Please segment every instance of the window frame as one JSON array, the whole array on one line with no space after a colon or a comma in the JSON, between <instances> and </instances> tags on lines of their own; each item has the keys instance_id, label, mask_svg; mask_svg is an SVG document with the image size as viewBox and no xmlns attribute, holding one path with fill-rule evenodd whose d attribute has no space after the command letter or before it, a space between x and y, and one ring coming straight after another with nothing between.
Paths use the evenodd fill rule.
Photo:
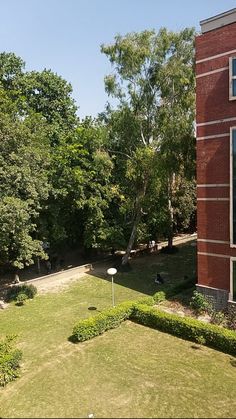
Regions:
<instances>
[{"instance_id":1,"label":"window frame","mask_svg":"<svg viewBox=\"0 0 236 419\"><path fill-rule=\"evenodd\" d=\"M235 261L236 263L236 257L231 257L230 260L230 288L229 297L229 301L236 304L236 300L233 300L233 290L234 292L233 285L233 266Z\"/></svg>"},{"instance_id":2,"label":"window frame","mask_svg":"<svg viewBox=\"0 0 236 419\"><path fill-rule=\"evenodd\" d=\"M229 57L229 99L230 101L235 100L236 100L236 94L234 97L233 92L233 80L236 80L236 75L233 75L233 60L236 60L236 56L231 56L233 57Z\"/></svg>"},{"instance_id":3,"label":"window frame","mask_svg":"<svg viewBox=\"0 0 236 419\"><path fill-rule=\"evenodd\" d=\"M230 127L230 203L229 207L230 215L229 213L230 235L230 247L232 248L236 248L236 243L234 243L233 236L234 238L233 217L233 171L233 131L236 131L236 126L232 126L234 127Z\"/></svg>"}]
</instances>

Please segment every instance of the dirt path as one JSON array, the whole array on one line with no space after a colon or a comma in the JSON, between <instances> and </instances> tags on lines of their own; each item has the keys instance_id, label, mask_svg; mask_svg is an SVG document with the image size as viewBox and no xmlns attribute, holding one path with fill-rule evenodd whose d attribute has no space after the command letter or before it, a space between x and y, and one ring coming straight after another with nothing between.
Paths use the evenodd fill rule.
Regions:
<instances>
[{"instance_id":1,"label":"dirt path","mask_svg":"<svg viewBox=\"0 0 236 419\"><path fill-rule=\"evenodd\" d=\"M91 271L93 268L91 264L79 266L78 267L55 273L46 275L32 280L24 281L24 283L31 284L35 285L37 289L39 294L42 294L48 292L56 292L63 289L72 283L87 275L87 272Z\"/></svg>"}]
</instances>

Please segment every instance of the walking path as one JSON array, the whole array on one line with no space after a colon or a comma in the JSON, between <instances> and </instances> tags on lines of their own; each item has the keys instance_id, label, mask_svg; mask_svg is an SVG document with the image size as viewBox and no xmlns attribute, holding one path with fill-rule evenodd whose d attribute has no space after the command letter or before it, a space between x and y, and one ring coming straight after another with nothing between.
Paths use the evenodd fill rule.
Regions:
<instances>
[{"instance_id":1,"label":"walking path","mask_svg":"<svg viewBox=\"0 0 236 419\"><path fill-rule=\"evenodd\" d=\"M94 269L93 266L97 266L101 271L101 267L105 272L109 264L108 259L106 260L96 262L92 265L91 263L64 270L62 271L46 275L22 282L29 284L33 284L36 286L39 293L52 292L56 292L60 289L65 287L71 283L85 276ZM195 233L190 235L181 235L174 238L173 243L175 245L182 244L191 241L196 240L197 234ZM158 250L167 245L167 241L163 241L158 243Z\"/></svg>"}]
</instances>

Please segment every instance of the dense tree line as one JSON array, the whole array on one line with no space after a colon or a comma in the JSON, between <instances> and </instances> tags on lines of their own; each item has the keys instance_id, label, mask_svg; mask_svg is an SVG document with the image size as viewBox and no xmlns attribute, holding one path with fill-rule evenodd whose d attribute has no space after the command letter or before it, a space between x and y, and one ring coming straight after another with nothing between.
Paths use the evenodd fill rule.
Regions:
<instances>
[{"instance_id":1,"label":"dense tree line","mask_svg":"<svg viewBox=\"0 0 236 419\"><path fill-rule=\"evenodd\" d=\"M127 263L131 248L138 242L167 237L171 248L174 234L187 228L195 211L194 75L194 31L190 28L177 33L162 29L157 33L153 30L116 37L112 45L102 45L101 50L109 59L113 68L112 74L105 77L105 90L118 100L115 110L108 104L105 110L95 119L88 117L81 121L77 116L77 109L73 99L71 85L50 70L27 72L21 58L12 53L0 53L0 268L21 268L33 264L36 260L48 258L44 243L50 243L50 248L56 251L66 245L105 249L113 247L127 249L122 263Z\"/></svg>"}]
</instances>

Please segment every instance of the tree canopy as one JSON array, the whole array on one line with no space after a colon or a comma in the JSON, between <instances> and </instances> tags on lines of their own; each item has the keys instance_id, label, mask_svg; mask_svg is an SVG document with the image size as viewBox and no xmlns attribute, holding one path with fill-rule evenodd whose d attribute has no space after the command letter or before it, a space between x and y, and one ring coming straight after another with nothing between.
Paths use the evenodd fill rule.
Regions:
<instances>
[{"instance_id":1,"label":"tree canopy","mask_svg":"<svg viewBox=\"0 0 236 419\"><path fill-rule=\"evenodd\" d=\"M50 243L50 253L66 246L79 246L86 250L94 249L127 248L123 263L127 263L132 248L137 242L167 237L171 247L173 234L188 227L195 211L195 191L194 92L194 29L185 29L176 33L162 28L159 32L149 31L116 36L112 45L102 45L101 50L108 58L112 66L112 72L105 77L105 88L108 94L116 98L117 107L113 109L109 104L97 118L87 117L81 122L77 115L77 108L72 96L72 86L60 76L50 70L26 72L24 61L13 53L0 53L0 268L20 269L35 263L37 259L47 259L50 255L44 244Z\"/></svg>"}]
</instances>

